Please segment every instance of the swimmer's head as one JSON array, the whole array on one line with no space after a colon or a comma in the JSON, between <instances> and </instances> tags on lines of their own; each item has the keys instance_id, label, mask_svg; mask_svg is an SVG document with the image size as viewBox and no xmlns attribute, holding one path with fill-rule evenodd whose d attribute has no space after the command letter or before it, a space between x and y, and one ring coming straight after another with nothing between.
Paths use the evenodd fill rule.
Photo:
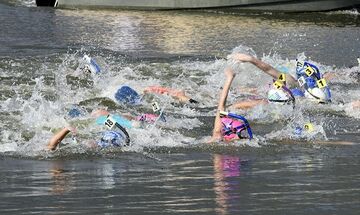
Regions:
<instances>
[{"instance_id":1,"label":"swimmer's head","mask_svg":"<svg viewBox=\"0 0 360 215\"><path fill-rule=\"evenodd\" d=\"M282 89L270 89L268 92L267 97L270 102L287 102L291 100L292 99L290 95Z\"/></svg>"},{"instance_id":2,"label":"swimmer's head","mask_svg":"<svg viewBox=\"0 0 360 215\"><path fill-rule=\"evenodd\" d=\"M301 77L312 77L317 79L321 79L321 74L317 66L308 62L302 62L304 63L298 62L296 68L296 72L298 80Z\"/></svg>"},{"instance_id":3,"label":"swimmer's head","mask_svg":"<svg viewBox=\"0 0 360 215\"><path fill-rule=\"evenodd\" d=\"M102 133L102 137L101 137L100 141L97 142L97 145L101 147L106 147L113 146L118 147L125 146L126 144L126 137L125 137L119 132L111 130L110 130Z\"/></svg>"},{"instance_id":4,"label":"swimmer's head","mask_svg":"<svg viewBox=\"0 0 360 215\"><path fill-rule=\"evenodd\" d=\"M308 89L305 93L305 97L306 97L313 100L318 101L320 103L324 103L328 101L329 100L328 95L324 92L325 91L319 88L314 88L312 89Z\"/></svg>"},{"instance_id":5,"label":"swimmer's head","mask_svg":"<svg viewBox=\"0 0 360 215\"><path fill-rule=\"evenodd\" d=\"M228 117L222 117L221 120L222 125L223 125L221 133L226 141L229 141L233 139L239 139L248 138L247 132L245 132L247 128L245 124L242 122L241 121L232 119Z\"/></svg>"},{"instance_id":6,"label":"swimmer's head","mask_svg":"<svg viewBox=\"0 0 360 215\"><path fill-rule=\"evenodd\" d=\"M310 63L306 62L302 63L298 62L296 69L297 79L298 77L298 82L305 92L305 97L318 102L321 103L331 102L331 93L329 88L326 84L325 78L324 80L318 68L314 65Z\"/></svg>"},{"instance_id":7,"label":"swimmer's head","mask_svg":"<svg viewBox=\"0 0 360 215\"><path fill-rule=\"evenodd\" d=\"M75 107L72 107L68 112L68 116L72 118L78 117L82 115L82 112L80 111L81 110Z\"/></svg>"},{"instance_id":8,"label":"swimmer's head","mask_svg":"<svg viewBox=\"0 0 360 215\"><path fill-rule=\"evenodd\" d=\"M124 104L136 105L140 103L141 98L139 94L133 89L128 86L121 86L123 87L119 88L115 94L115 98L117 102Z\"/></svg>"},{"instance_id":9,"label":"swimmer's head","mask_svg":"<svg viewBox=\"0 0 360 215\"><path fill-rule=\"evenodd\" d=\"M83 108L78 105L72 105L68 111L66 118L70 118L69 119L85 116L87 113L87 111Z\"/></svg>"}]
</instances>

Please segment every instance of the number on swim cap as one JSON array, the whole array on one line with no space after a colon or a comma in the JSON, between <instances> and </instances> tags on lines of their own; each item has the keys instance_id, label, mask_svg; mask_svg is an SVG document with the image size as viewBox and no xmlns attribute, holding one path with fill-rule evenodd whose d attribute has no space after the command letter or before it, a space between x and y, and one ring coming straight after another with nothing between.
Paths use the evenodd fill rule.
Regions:
<instances>
[{"instance_id":1,"label":"number on swim cap","mask_svg":"<svg viewBox=\"0 0 360 215\"><path fill-rule=\"evenodd\" d=\"M305 73L308 75L306 76L310 76L315 72L313 68L309 66L308 66L305 71Z\"/></svg>"},{"instance_id":2,"label":"number on swim cap","mask_svg":"<svg viewBox=\"0 0 360 215\"><path fill-rule=\"evenodd\" d=\"M278 80L283 82L286 81L286 74L283 73L279 75L281 76L278 77Z\"/></svg>"},{"instance_id":3,"label":"number on swim cap","mask_svg":"<svg viewBox=\"0 0 360 215\"><path fill-rule=\"evenodd\" d=\"M299 62L298 61L296 66L299 67L303 67L303 63Z\"/></svg>"},{"instance_id":4,"label":"number on swim cap","mask_svg":"<svg viewBox=\"0 0 360 215\"><path fill-rule=\"evenodd\" d=\"M286 75L283 73L281 74L280 75L278 78L279 81L284 82L286 81Z\"/></svg>"},{"instance_id":5,"label":"number on swim cap","mask_svg":"<svg viewBox=\"0 0 360 215\"><path fill-rule=\"evenodd\" d=\"M152 105L153 111L156 112L160 110L160 108L157 102L153 102Z\"/></svg>"},{"instance_id":6,"label":"number on swim cap","mask_svg":"<svg viewBox=\"0 0 360 215\"><path fill-rule=\"evenodd\" d=\"M301 88L306 82L304 77L300 77L298 80L298 82Z\"/></svg>"},{"instance_id":7,"label":"number on swim cap","mask_svg":"<svg viewBox=\"0 0 360 215\"><path fill-rule=\"evenodd\" d=\"M278 89L282 88L283 84L279 81L275 81L273 84L273 86L277 89Z\"/></svg>"},{"instance_id":8,"label":"number on swim cap","mask_svg":"<svg viewBox=\"0 0 360 215\"><path fill-rule=\"evenodd\" d=\"M310 132L314 131L313 125L310 123L308 123L304 125L305 131L306 129L309 133Z\"/></svg>"},{"instance_id":9,"label":"number on swim cap","mask_svg":"<svg viewBox=\"0 0 360 215\"><path fill-rule=\"evenodd\" d=\"M110 116L108 116L104 124L105 124L105 126L109 128L110 129L111 129L116 125L116 121Z\"/></svg>"},{"instance_id":10,"label":"number on swim cap","mask_svg":"<svg viewBox=\"0 0 360 215\"><path fill-rule=\"evenodd\" d=\"M326 87L327 85L326 81L323 77L323 79L321 79L317 81L317 85L320 89Z\"/></svg>"}]
</instances>

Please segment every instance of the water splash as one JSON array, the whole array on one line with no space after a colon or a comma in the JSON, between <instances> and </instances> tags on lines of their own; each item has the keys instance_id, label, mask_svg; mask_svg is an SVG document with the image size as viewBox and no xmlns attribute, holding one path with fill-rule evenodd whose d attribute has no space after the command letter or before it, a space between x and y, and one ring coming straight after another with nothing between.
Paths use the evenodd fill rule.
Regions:
<instances>
[{"instance_id":1,"label":"water splash","mask_svg":"<svg viewBox=\"0 0 360 215\"><path fill-rule=\"evenodd\" d=\"M241 87L256 87L260 96L265 97L268 86L272 79L251 64L245 63L239 64L221 58L213 61L205 60L174 60L170 62L139 61L133 62L125 56L112 55L107 53L95 53L82 49L61 55L56 55L48 57L45 62L35 59L8 60L3 58L1 63L5 65L1 70L2 77L6 77L10 80L19 77L25 67L29 72L29 77L23 78L13 84L7 82L2 88L8 94L3 94L1 104L2 113L1 132L1 152L6 153L10 152L27 156L37 156L52 157L44 149L48 139L59 129L65 126L74 125L79 127L80 144L85 143L95 138L100 128L90 122L94 119L85 115L100 107L104 107L113 112L120 113L140 114L144 111L151 111L151 103L155 100L165 107L168 123L160 123L154 128L128 130L135 144L125 150L139 152L145 148L158 147L185 147L194 146L205 142L211 133L212 123L223 78L223 71L225 67L232 66L236 72L236 76L229 98L229 104L249 98L249 95L242 91ZM313 61L323 71L328 71L342 77L331 80L333 94L335 103L325 106L314 103L297 103L295 111L291 105L278 105L274 104L258 106L251 110L239 113L243 114L256 125L259 123L268 127L275 123L279 125L276 130L266 133L259 132L252 146L258 146L272 140L287 139L324 140L328 139L326 132L327 126L326 121L322 121L324 114L348 115L355 118L359 118L355 109L347 103L358 99L357 78L358 66L350 68L336 68ZM145 86L160 85L184 90L189 95L200 102L199 107L185 106L176 103L171 97L164 95L146 96L142 107L133 108L116 103L113 93L123 84L129 85L140 92ZM284 59L278 54L272 55L263 55L261 59L275 66L287 69L289 74L295 74L296 59ZM102 71L99 75L84 73L81 59L84 54L91 56L101 65ZM304 133L301 137L294 134L296 126L304 124L310 120L314 125L314 133ZM68 144L61 149L61 153L92 153L91 149L80 149L79 144ZM76 104L84 113L80 118L72 119L67 116L68 112ZM256 56L255 51L245 45L234 48L233 52L245 52ZM347 84L352 91L345 101L343 98L347 93L342 89L342 84ZM308 59L304 53L299 53L297 59L302 60ZM63 142L71 143L71 136ZM339 105L339 101L346 104Z\"/></svg>"}]
</instances>

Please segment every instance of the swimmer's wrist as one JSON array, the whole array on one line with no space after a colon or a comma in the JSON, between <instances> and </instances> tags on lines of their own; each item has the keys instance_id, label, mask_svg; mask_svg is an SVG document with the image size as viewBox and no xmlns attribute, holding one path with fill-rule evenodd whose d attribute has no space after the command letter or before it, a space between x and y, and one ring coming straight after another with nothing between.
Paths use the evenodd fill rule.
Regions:
<instances>
[{"instance_id":1,"label":"swimmer's wrist","mask_svg":"<svg viewBox=\"0 0 360 215\"><path fill-rule=\"evenodd\" d=\"M66 129L68 133L76 134L76 128L74 127L68 127L64 128Z\"/></svg>"}]
</instances>

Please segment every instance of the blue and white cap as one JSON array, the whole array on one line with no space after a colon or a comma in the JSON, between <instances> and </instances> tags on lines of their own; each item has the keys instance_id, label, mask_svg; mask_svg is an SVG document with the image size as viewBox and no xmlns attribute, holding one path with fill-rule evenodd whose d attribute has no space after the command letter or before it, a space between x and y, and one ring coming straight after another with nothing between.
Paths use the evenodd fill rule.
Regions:
<instances>
[{"instance_id":1,"label":"blue and white cap","mask_svg":"<svg viewBox=\"0 0 360 215\"><path fill-rule=\"evenodd\" d=\"M99 74L101 71L100 67L96 62L96 61L87 55L84 55L83 60L84 60L86 64L86 68L92 73L95 74Z\"/></svg>"},{"instance_id":2,"label":"blue and white cap","mask_svg":"<svg viewBox=\"0 0 360 215\"><path fill-rule=\"evenodd\" d=\"M118 147L125 146L126 144L126 137L125 137L119 132L111 130L103 132L102 131L102 136L100 140L100 141L97 142L98 146L103 147L103 148L106 147L113 146Z\"/></svg>"},{"instance_id":3,"label":"blue and white cap","mask_svg":"<svg viewBox=\"0 0 360 215\"><path fill-rule=\"evenodd\" d=\"M329 88L326 83L326 79L323 79L322 75L319 70L316 66L310 63L306 62L300 63L302 62L298 62L297 64L296 71L297 76L299 85L304 89L304 93L305 97L312 99L321 103L331 102L331 92Z\"/></svg>"},{"instance_id":4,"label":"blue and white cap","mask_svg":"<svg viewBox=\"0 0 360 215\"><path fill-rule=\"evenodd\" d=\"M114 119L114 116L112 116L108 115L108 116L104 118L103 116L98 118L96 121L97 124L102 124L106 126L110 130L103 132L100 141L97 142L98 145L102 147L113 146L129 146L130 144L130 137L128 133L124 127L120 124L118 123L122 123L121 119L119 122L118 120L120 119Z\"/></svg>"},{"instance_id":5,"label":"blue and white cap","mask_svg":"<svg viewBox=\"0 0 360 215\"><path fill-rule=\"evenodd\" d=\"M268 95L268 100L270 101L274 101L285 102L289 101L291 98L288 94L281 89L270 89L268 92L267 97Z\"/></svg>"}]
</instances>

